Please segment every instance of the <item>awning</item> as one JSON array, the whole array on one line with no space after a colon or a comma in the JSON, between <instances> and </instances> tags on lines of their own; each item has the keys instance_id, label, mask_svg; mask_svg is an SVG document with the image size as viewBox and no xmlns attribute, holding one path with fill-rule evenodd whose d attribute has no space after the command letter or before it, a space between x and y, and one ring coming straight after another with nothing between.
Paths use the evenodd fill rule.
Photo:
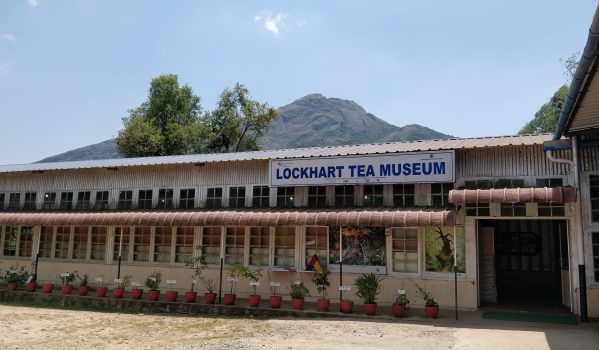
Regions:
<instances>
[{"instance_id":1,"label":"awning","mask_svg":"<svg viewBox=\"0 0 599 350\"><path fill-rule=\"evenodd\" d=\"M407 209L387 208L321 208L317 209L299 208L245 208L243 209L204 209L189 211L142 211L100 212L0 212L0 225L64 225L75 226L80 225L117 226L298 226L307 225L330 226L410 227L455 225L455 212L451 210L438 210L418 208Z\"/></svg>"},{"instance_id":2,"label":"awning","mask_svg":"<svg viewBox=\"0 0 599 350\"><path fill-rule=\"evenodd\" d=\"M451 190L449 193L449 203L459 204L470 203L506 203L529 202L543 202L566 203L572 203L576 201L576 189L572 187L545 187L543 188L516 188L494 189L460 190Z\"/></svg>"}]
</instances>

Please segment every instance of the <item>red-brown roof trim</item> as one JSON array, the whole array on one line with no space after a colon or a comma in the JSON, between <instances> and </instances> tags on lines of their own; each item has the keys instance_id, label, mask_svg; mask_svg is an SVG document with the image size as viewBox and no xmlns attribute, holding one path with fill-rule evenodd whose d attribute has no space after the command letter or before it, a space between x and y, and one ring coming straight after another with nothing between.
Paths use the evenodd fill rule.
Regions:
<instances>
[{"instance_id":1,"label":"red-brown roof trim","mask_svg":"<svg viewBox=\"0 0 599 350\"><path fill-rule=\"evenodd\" d=\"M543 202L566 203L571 203L576 202L576 189L573 187L545 187L543 188L516 188L494 189L460 190L451 190L449 193L449 203L459 204L470 203L505 203L528 202Z\"/></svg>"},{"instance_id":2,"label":"red-brown roof trim","mask_svg":"<svg viewBox=\"0 0 599 350\"><path fill-rule=\"evenodd\" d=\"M234 209L179 211L152 211L140 212L136 211L116 212L0 212L0 225L86 225L145 226L296 226L310 225L327 226L356 226L389 227L442 226L455 225L455 212L451 210L438 210L418 208L405 209L389 208L324 208L318 209L296 208L249 208L245 209Z\"/></svg>"}]
</instances>

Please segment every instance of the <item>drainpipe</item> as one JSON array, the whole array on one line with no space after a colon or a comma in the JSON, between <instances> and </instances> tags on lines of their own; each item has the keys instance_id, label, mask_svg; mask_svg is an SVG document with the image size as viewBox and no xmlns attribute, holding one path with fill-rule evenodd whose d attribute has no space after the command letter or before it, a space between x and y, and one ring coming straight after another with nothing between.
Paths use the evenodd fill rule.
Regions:
<instances>
[{"instance_id":1,"label":"drainpipe","mask_svg":"<svg viewBox=\"0 0 599 350\"><path fill-rule=\"evenodd\" d=\"M584 243L582 214L581 205L580 181L578 147L577 137L573 136L571 139L572 145L572 160L562 159L553 157L552 150L546 150L546 155L549 161L562 164L566 164L570 166L572 170L573 182L574 187L577 193L575 214L577 223L576 228L576 232L578 252L578 271L579 281L580 303L580 318L581 322L588 322L587 301L587 287L585 262Z\"/></svg>"}]
</instances>

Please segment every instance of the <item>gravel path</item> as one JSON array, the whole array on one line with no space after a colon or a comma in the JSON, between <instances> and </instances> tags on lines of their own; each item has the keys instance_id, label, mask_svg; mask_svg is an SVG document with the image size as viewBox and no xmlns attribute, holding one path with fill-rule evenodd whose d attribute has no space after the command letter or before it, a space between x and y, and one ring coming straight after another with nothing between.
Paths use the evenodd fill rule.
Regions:
<instances>
[{"instance_id":1,"label":"gravel path","mask_svg":"<svg viewBox=\"0 0 599 350\"><path fill-rule=\"evenodd\" d=\"M376 321L344 319L280 319L260 320L249 318L194 317L88 312L0 305L0 349L186 349L324 349L328 350L345 349L437 349L599 349L599 327L595 324L568 326L481 320L479 314L473 313L463 321L457 322L442 320L435 322Z\"/></svg>"}]
</instances>

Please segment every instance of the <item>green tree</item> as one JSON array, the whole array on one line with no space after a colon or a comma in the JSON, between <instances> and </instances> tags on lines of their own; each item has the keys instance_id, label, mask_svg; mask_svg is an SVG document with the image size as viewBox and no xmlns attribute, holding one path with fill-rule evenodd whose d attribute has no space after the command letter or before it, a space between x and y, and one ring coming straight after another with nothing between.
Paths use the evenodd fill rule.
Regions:
<instances>
[{"instance_id":1,"label":"green tree","mask_svg":"<svg viewBox=\"0 0 599 350\"><path fill-rule=\"evenodd\" d=\"M551 133L555 131L557 121L565 100L568 90L568 86L563 84L557 91L550 100L541 107L535 114L534 118L525 125L518 133L519 135L530 134Z\"/></svg>"},{"instance_id":2,"label":"green tree","mask_svg":"<svg viewBox=\"0 0 599 350\"><path fill-rule=\"evenodd\" d=\"M120 153L125 157L136 157L187 154L192 153L201 147L201 138L203 126L201 122L201 111L200 98L194 94L192 89L187 85L179 86L177 75L162 75L152 79L147 100L138 107L129 111L129 115L123 118L123 129L119 132L116 142Z\"/></svg>"},{"instance_id":3,"label":"green tree","mask_svg":"<svg viewBox=\"0 0 599 350\"><path fill-rule=\"evenodd\" d=\"M199 151L222 153L259 150L257 139L262 136L268 125L278 114L277 110L265 104L251 99L247 87L237 82L233 89L227 88L221 93L217 107L214 111L204 114L203 121L205 126L204 133L204 148Z\"/></svg>"}]
</instances>

